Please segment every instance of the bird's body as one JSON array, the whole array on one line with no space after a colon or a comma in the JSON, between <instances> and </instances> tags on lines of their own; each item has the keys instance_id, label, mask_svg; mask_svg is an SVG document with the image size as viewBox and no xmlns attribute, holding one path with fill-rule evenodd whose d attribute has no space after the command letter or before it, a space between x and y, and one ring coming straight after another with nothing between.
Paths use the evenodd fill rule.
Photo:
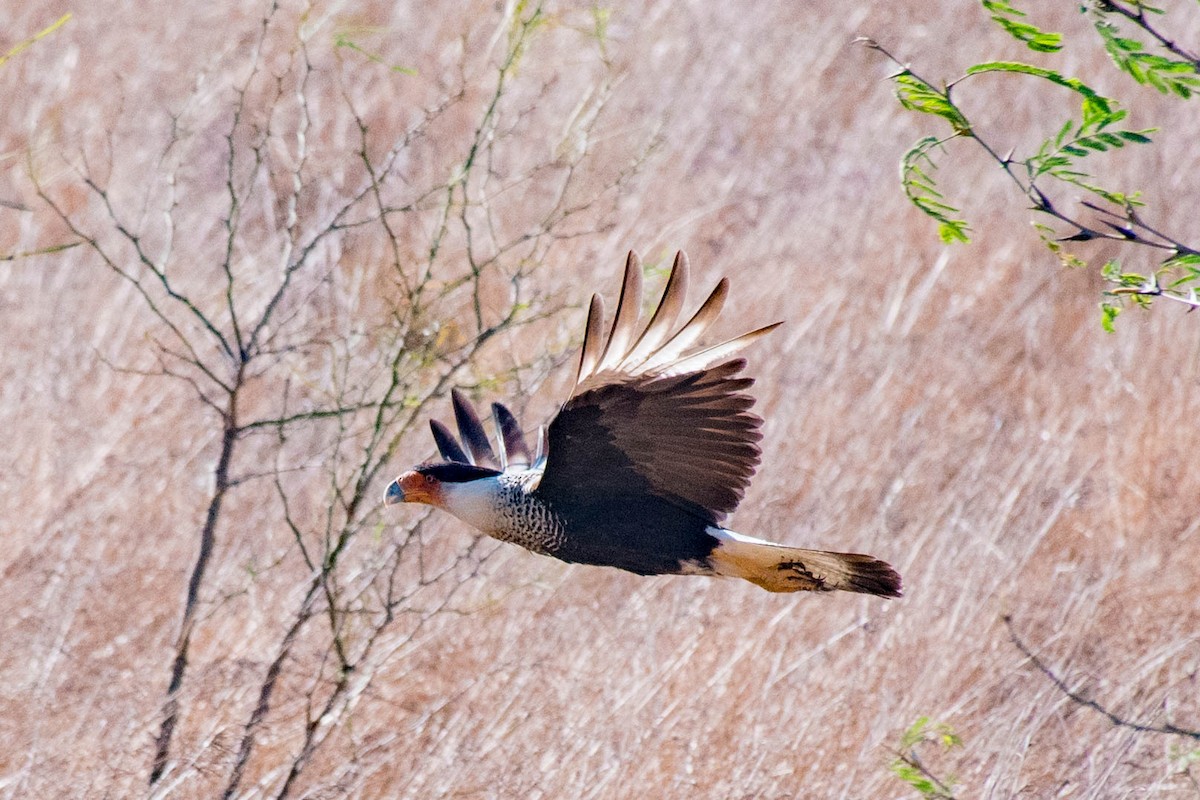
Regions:
<instances>
[{"instance_id":1,"label":"bird's body","mask_svg":"<svg viewBox=\"0 0 1200 800\"><path fill-rule=\"evenodd\" d=\"M760 419L748 412L754 400L743 391L754 381L738 376L746 362L728 357L775 327L770 325L705 350L691 348L718 314L728 288L724 280L688 322L676 329L687 277L687 258L680 252L658 308L643 330L640 325L641 267L630 253L619 307L608 335L601 330L602 303L593 297L575 390L552 422L535 455L529 452L520 426L504 406L493 404L498 454L493 450L474 408L459 391L452 393L461 442L442 423L430 423L444 462L421 464L388 486L385 502L422 502L444 509L485 534L567 562L614 567L642 575L689 574L741 577L772 591L841 589L897 597L900 578L887 564L869 556L790 548L724 529L722 519L736 508L759 461Z\"/></svg>"},{"instance_id":2,"label":"bird's body","mask_svg":"<svg viewBox=\"0 0 1200 800\"><path fill-rule=\"evenodd\" d=\"M642 497L602 496L591 502L552 503L536 491L543 471L539 468L498 473L465 481L441 481L439 496L429 504L448 510L464 522L494 538L567 562L616 567L640 574L673 574L698 571L718 541L706 532L707 523L660 500Z\"/></svg>"}]
</instances>

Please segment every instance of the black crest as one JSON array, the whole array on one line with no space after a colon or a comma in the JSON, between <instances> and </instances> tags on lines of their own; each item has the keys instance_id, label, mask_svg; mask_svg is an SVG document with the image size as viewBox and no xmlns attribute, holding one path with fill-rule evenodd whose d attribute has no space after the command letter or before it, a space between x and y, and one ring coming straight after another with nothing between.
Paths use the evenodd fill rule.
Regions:
<instances>
[{"instance_id":1,"label":"black crest","mask_svg":"<svg viewBox=\"0 0 1200 800\"><path fill-rule=\"evenodd\" d=\"M502 474L499 470L477 465L455 462L447 462L443 463L426 463L416 467L415 471L421 474L429 476L443 483L464 483L483 478L493 477Z\"/></svg>"}]
</instances>

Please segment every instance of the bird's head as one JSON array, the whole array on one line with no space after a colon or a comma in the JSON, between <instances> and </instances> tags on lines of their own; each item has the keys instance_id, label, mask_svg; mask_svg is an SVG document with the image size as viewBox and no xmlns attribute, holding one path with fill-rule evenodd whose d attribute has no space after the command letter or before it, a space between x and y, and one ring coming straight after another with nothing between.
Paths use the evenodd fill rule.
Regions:
<instances>
[{"instance_id":1,"label":"bird's head","mask_svg":"<svg viewBox=\"0 0 1200 800\"><path fill-rule=\"evenodd\" d=\"M469 464L454 462L422 464L402 474L387 487L384 498L385 506L405 502L422 503L445 509L448 491L453 492L455 486L499 475L497 470Z\"/></svg>"}]
</instances>

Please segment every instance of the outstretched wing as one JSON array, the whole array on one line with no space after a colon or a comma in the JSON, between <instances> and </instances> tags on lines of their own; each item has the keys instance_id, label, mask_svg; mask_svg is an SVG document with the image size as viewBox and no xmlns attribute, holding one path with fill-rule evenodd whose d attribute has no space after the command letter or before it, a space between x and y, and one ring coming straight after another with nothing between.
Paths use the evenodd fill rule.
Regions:
<instances>
[{"instance_id":1,"label":"outstretched wing","mask_svg":"<svg viewBox=\"0 0 1200 800\"><path fill-rule=\"evenodd\" d=\"M641 329L641 263L632 251L627 260L623 288L611 329L606 336L602 327L603 304L598 295L592 300L575 389L549 427L547 462L537 493L551 503L608 496L625 503L647 494L667 500L715 524L736 508L760 459L760 418L748 412L754 400L744 392L754 381L738 376L746 361L728 358L780 324L754 330L723 343L693 352L692 347L718 317L728 292L728 279L723 279L684 326L676 327L683 304L688 276L687 255L678 253L660 304L645 327Z\"/></svg>"}]
</instances>

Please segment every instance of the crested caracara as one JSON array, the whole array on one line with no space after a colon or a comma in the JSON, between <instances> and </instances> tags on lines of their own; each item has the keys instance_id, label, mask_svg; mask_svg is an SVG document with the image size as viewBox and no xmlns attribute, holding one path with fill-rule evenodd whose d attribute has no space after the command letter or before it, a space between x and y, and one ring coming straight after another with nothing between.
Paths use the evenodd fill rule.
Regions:
<instances>
[{"instance_id":1,"label":"crested caracara","mask_svg":"<svg viewBox=\"0 0 1200 800\"><path fill-rule=\"evenodd\" d=\"M889 565L870 556L793 548L736 533L722 526L723 519L736 508L760 460L761 419L749 412L754 399L744 392L754 381L740 375L746 361L730 357L777 326L778 322L701 350L693 346L719 315L729 287L724 278L686 323L677 328L688 280L688 260L679 252L657 310L641 325L642 271L637 255L630 253L614 320L607 335L602 325L603 305L599 295L592 297L576 382L570 396L530 451L518 421L502 404L492 404L497 446L494 450L472 405L459 391L451 392L459 439L441 422L430 422L442 462L422 464L400 476L386 488L385 503L418 502L441 508L490 536L569 562L615 567L642 575L681 574L739 577L775 592L842 590L899 597L901 578Z\"/></svg>"}]
</instances>

